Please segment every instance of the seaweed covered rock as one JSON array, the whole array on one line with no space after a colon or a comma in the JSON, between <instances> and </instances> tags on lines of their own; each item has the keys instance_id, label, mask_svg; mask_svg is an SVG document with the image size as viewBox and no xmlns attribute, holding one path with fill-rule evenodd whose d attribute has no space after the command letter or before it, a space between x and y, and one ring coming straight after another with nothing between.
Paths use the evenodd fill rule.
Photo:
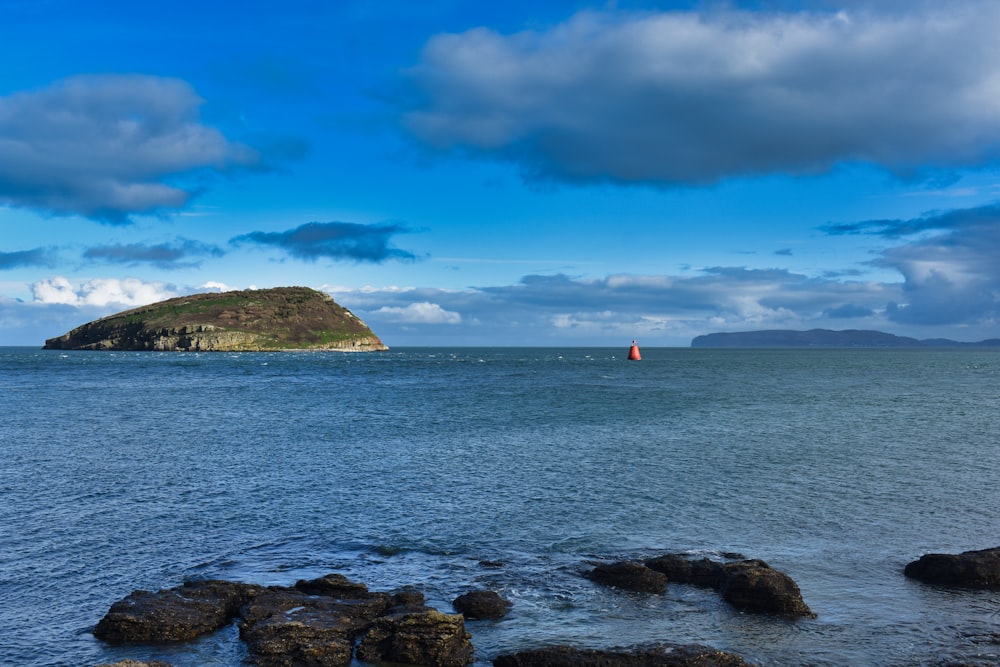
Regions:
<instances>
[{"instance_id":1,"label":"seaweed covered rock","mask_svg":"<svg viewBox=\"0 0 1000 667\"><path fill-rule=\"evenodd\" d=\"M961 587L995 589L1000 587L1000 547L982 550L968 551L956 555L935 553L923 555L917 560L906 565L904 572L905 576L929 583Z\"/></svg>"},{"instance_id":2,"label":"seaweed covered rock","mask_svg":"<svg viewBox=\"0 0 1000 667\"><path fill-rule=\"evenodd\" d=\"M663 573L654 570L641 563L633 561L619 561L617 562L598 565L588 572L584 576L591 580L601 584L631 591L653 593L662 593L666 590L667 578Z\"/></svg>"},{"instance_id":3,"label":"seaweed covered rock","mask_svg":"<svg viewBox=\"0 0 1000 667\"><path fill-rule=\"evenodd\" d=\"M582 649L566 646L557 646L534 649L499 656L493 660L494 667L750 667L749 663L738 655L699 645L675 645L665 644L649 648L596 650L592 649Z\"/></svg>"},{"instance_id":4,"label":"seaweed covered rock","mask_svg":"<svg viewBox=\"0 0 1000 667\"><path fill-rule=\"evenodd\" d=\"M453 607L465 617L471 619L496 619L503 618L508 612L512 605L510 601L504 598L494 591L480 590L474 590L459 596L453 602Z\"/></svg>"},{"instance_id":5,"label":"seaweed covered rock","mask_svg":"<svg viewBox=\"0 0 1000 667\"><path fill-rule=\"evenodd\" d=\"M427 611L386 615L376 619L362 637L357 649L357 658L363 661L399 663L437 667L461 667L473 661L473 647L462 616L446 614L432 609Z\"/></svg>"},{"instance_id":6,"label":"seaweed covered rock","mask_svg":"<svg viewBox=\"0 0 1000 667\"><path fill-rule=\"evenodd\" d=\"M138 590L112 605L109 611L98 623L94 631L95 637L110 643L156 642L189 640L225 626L233 620L243 604L261 590L259 586L225 581L207 580L186 583L179 587L154 592Z\"/></svg>"}]
</instances>

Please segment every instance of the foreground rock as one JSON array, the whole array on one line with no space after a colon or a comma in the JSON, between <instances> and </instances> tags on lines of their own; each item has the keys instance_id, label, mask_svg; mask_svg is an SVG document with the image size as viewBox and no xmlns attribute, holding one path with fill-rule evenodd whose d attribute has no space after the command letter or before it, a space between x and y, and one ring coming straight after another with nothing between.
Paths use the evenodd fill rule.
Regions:
<instances>
[{"instance_id":1,"label":"foreground rock","mask_svg":"<svg viewBox=\"0 0 1000 667\"><path fill-rule=\"evenodd\" d=\"M422 592L406 588L394 594L367 591L367 587L335 573L314 580L300 580L292 587L265 587L222 581L194 582L160 592L136 591L114 605L93 631L96 637L111 643L180 641L192 639L223 627L239 616L240 637L247 645L250 661L262 667L345 667L351 663L359 638L358 657L367 661L402 663L440 667L459 667L472 661L473 648L461 615L447 615L425 606Z\"/></svg>"},{"instance_id":2,"label":"foreground rock","mask_svg":"<svg viewBox=\"0 0 1000 667\"><path fill-rule=\"evenodd\" d=\"M181 587L154 592L138 590L112 605L109 611L99 622L94 631L95 637L110 643L156 642L189 640L225 626L235 618L241 606L261 589L256 586L232 582L210 580L184 583Z\"/></svg>"},{"instance_id":3,"label":"foreground rock","mask_svg":"<svg viewBox=\"0 0 1000 667\"><path fill-rule=\"evenodd\" d=\"M85 324L63 335L46 341L44 349L83 350L230 351L298 350L372 351L389 349L360 319L338 304L327 294L303 287L284 287L270 289L198 294L168 300L126 311Z\"/></svg>"},{"instance_id":4,"label":"foreground rock","mask_svg":"<svg viewBox=\"0 0 1000 667\"><path fill-rule=\"evenodd\" d=\"M734 607L742 611L773 614L792 617L815 617L803 600L798 586L788 575L772 568L762 560L740 560L733 562L717 562L705 558L694 560L679 554L670 554L645 560L646 566L663 574L671 581L711 588L719 591L723 598Z\"/></svg>"},{"instance_id":5,"label":"foreground rock","mask_svg":"<svg viewBox=\"0 0 1000 667\"><path fill-rule=\"evenodd\" d=\"M388 615L376 619L362 637L357 650L357 657L362 661L400 663L435 667L461 667L473 661L473 648L470 635L465 629L463 617L459 615L451 615L432 610Z\"/></svg>"},{"instance_id":6,"label":"foreground rock","mask_svg":"<svg viewBox=\"0 0 1000 667\"><path fill-rule=\"evenodd\" d=\"M322 667L334 667L350 664L357 635L390 606L389 596L351 589L348 597L335 597L323 594L312 594L297 587L315 590L324 589L324 581L314 582L300 582L296 588L269 588L250 600L242 611L240 633L254 662L265 667L293 667L299 665Z\"/></svg>"},{"instance_id":7,"label":"foreground rock","mask_svg":"<svg viewBox=\"0 0 1000 667\"><path fill-rule=\"evenodd\" d=\"M689 584L702 587L717 588L721 587L724 571L724 563L703 558L695 560L679 554L669 554L649 559L645 563L648 567L665 575L670 582Z\"/></svg>"},{"instance_id":8,"label":"foreground rock","mask_svg":"<svg viewBox=\"0 0 1000 667\"><path fill-rule=\"evenodd\" d=\"M105 663L95 666L98 667L172 667L171 664L159 661L153 661L149 662L145 661L128 660L124 660L113 663Z\"/></svg>"},{"instance_id":9,"label":"foreground rock","mask_svg":"<svg viewBox=\"0 0 1000 667\"><path fill-rule=\"evenodd\" d=\"M722 578L719 589L724 599L737 609L748 612L773 614L792 617L816 617L803 600L797 584L787 575L771 568L765 562L758 560L748 560L724 565Z\"/></svg>"},{"instance_id":10,"label":"foreground rock","mask_svg":"<svg viewBox=\"0 0 1000 667\"><path fill-rule=\"evenodd\" d=\"M557 646L518 652L499 656L493 660L494 667L749 667L750 663L745 662L740 656L700 645L663 645L655 647L631 650L621 649L600 650L580 649L564 646Z\"/></svg>"},{"instance_id":11,"label":"foreground rock","mask_svg":"<svg viewBox=\"0 0 1000 667\"><path fill-rule=\"evenodd\" d=\"M667 582L667 577L663 574L652 569L645 564L631 561L622 561L599 565L584 575L589 579L601 584L631 591L653 593L662 593L666 590Z\"/></svg>"},{"instance_id":12,"label":"foreground rock","mask_svg":"<svg viewBox=\"0 0 1000 667\"><path fill-rule=\"evenodd\" d=\"M1000 546L989 549L964 552L960 554L926 554L906 565L903 572L906 576L929 583L974 588L1000 588Z\"/></svg>"},{"instance_id":13,"label":"foreground rock","mask_svg":"<svg viewBox=\"0 0 1000 667\"><path fill-rule=\"evenodd\" d=\"M512 605L511 602L493 591L478 590L466 593L456 598L453 602L453 607L465 617L471 619L499 619L505 617Z\"/></svg>"}]
</instances>

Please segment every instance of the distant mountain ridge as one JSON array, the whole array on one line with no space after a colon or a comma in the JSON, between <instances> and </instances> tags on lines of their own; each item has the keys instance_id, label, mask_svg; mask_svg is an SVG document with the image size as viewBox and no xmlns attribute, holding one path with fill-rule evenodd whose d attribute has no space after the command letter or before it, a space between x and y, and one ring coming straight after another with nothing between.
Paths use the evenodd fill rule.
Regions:
<instances>
[{"instance_id":1,"label":"distant mountain ridge","mask_svg":"<svg viewBox=\"0 0 1000 667\"><path fill-rule=\"evenodd\" d=\"M303 287L281 287L269 289L196 294L172 299L129 310L82 325L63 335L46 341L44 349L81 350L226 351L304 350L373 351L388 349L363 321L338 304L327 294Z\"/></svg>"},{"instance_id":2,"label":"distant mountain ridge","mask_svg":"<svg viewBox=\"0 0 1000 667\"><path fill-rule=\"evenodd\" d=\"M920 340L872 330L843 330L813 329L808 331L786 330L766 330L742 332L722 332L696 336L691 343L691 347L702 348L904 348L981 347L1000 347L1000 339L990 339L977 342L960 342L941 338Z\"/></svg>"}]
</instances>

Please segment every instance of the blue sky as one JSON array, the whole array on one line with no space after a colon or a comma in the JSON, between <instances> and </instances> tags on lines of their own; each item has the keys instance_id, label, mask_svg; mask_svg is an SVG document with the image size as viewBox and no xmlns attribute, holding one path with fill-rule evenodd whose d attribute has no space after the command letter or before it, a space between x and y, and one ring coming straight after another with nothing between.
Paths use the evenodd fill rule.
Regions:
<instances>
[{"instance_id":1,"label":"blue sky","mask_svg":"<svg viewBox=\"0 0 1000 667\"><path fill-rule=\"evenodd\" d=\"M193 292L298 285L324 290L367 322L390 346L516 345L685 346L700 333L776 328L878 329L904 335L973 341L1000 336L1000 4L991 1L639 2L311 2L165 3L0 0L0 345L37 345L86 321L127 308Z\"/></svg>"}]
</instances>

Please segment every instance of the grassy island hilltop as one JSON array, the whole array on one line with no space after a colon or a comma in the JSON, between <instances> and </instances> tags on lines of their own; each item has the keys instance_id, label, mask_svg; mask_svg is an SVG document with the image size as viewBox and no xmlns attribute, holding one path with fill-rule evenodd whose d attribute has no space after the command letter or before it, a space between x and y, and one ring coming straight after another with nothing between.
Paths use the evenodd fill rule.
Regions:
<instances>
[{"instance_id":1,"label":"grassy island hilltop","mask_svg":"<svg viewBox=\"0 0 1000 667\"><path fill-rule=\"evenodd\" d=\"M323 292L303 287L281 287L269 289L206 293L180 297L129 310L84 324L61 336L46 340L44 349L83 350L232 351L327 350L352 351L376 351L388 349L366 324Z\"/></svg>"}]
</instances>

